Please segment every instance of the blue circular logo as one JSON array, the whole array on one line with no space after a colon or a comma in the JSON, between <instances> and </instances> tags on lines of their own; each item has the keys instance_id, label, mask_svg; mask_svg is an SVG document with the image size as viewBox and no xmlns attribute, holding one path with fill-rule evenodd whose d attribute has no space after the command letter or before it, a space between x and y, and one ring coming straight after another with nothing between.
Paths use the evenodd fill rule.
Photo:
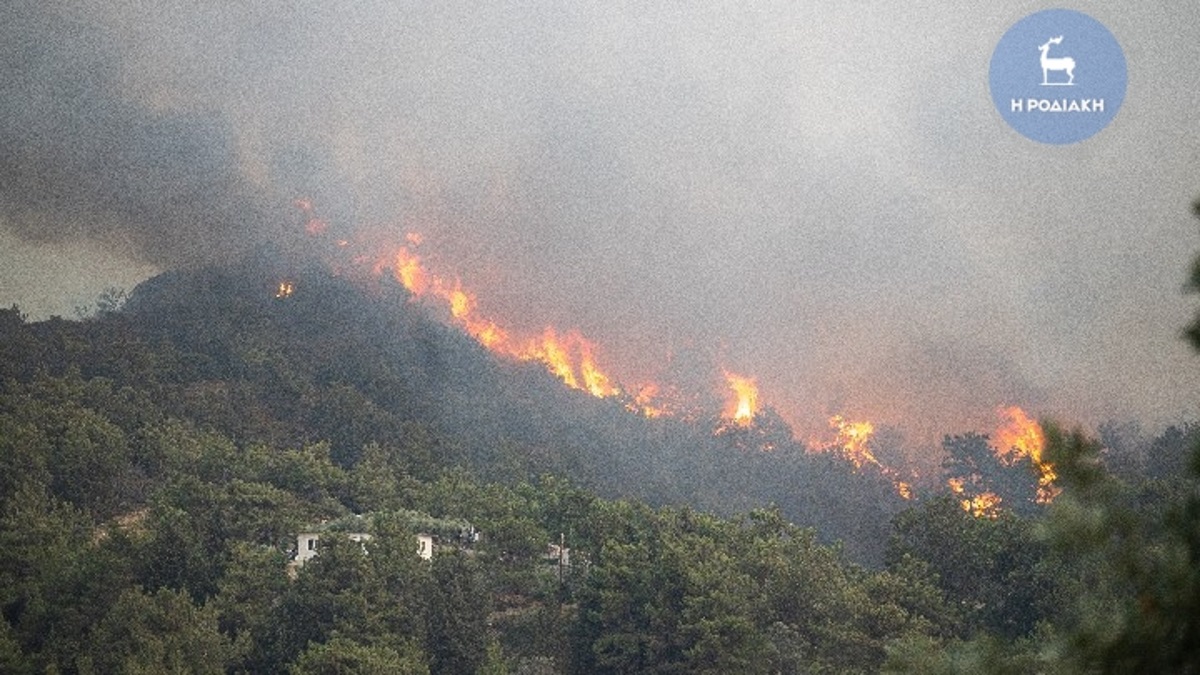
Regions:
<instances>
[{"instance_id":1,"label":"blue circular logo","mask_svg":"<svg viewBox=\"0 0 1200 675\"><path fill-rule=\"evenodd\" d=\"M1123 51L1113 35L1102 23L1079 11L1057 9L1037 12L1019 21L1006 32L997 45L990 64L990 90L995 106L1010 126L1029 139L1048 144L1071 144L1090 138L1109 124L1118 112L1126 93L1127 69Z\"/></svg>"}]
</instances>

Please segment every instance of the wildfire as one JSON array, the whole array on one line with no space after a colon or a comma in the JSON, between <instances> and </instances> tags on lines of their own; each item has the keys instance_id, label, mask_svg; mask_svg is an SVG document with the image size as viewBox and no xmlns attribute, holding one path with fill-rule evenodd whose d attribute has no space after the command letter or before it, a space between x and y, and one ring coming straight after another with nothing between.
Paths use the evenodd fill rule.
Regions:
<instances>
[{"instance_id":1,"label":"wildfire","mask_svg":"<svg viewBox=\"0 0 1200 675\"><path fill-rule=\"evenodd\" d=\"M648 418L658 418L668 413L667 409L657 402L659 394L659 386L655 383L651 382L641 386L632 402L625 407L633 411L639 412Z\"/></svg>"},{"instance_id":2,"label":"wildfire","mask_svg":"<svg viewBox=\"0 0 1200 675\"><path fill-rule=\"evenodd\" d=\"M502 346L499 350L526 360L536 360L542 362L553 373L569 386L576 389L582 388L576 375L572 360L569 340L573 343L576 338L581 339L576 333L569 334L561 341L553 327L547 327L541 339L532 341L523 349L519 349L514 352Z\"/></svg>"},{"instance_id":3,"label":"wildfire","mask_svg":"<svg viewBox=\"0 0 1200 675\"><path fill-rule=\"evenodd\" d=\"M868 442L875 431L874 426L871 422L852 422L847 420L841 415L835 415L829 419L829 426L837 432L837 445L841 447L844 456L852 462L857 469L866 464L872 464L876 466L882 466L867 446Z\"/></svg>"},{"instance_id":4,"label":"wildfire","mask_svg":"<svg viewBox=\"0 0 1200 675\"><path fill-rule=\"evenodd\" d=\"M727 409L725 416L741 426L747 426L753 421L758 409L758 391L756 381L752 378L726 372L725 377L728 384L734 395Z\"/></svg>"},{"instance_id":5,"label":"wildfire","mask_svg":"<svg viewBox=\"0 0 1200 675\"><path fill-rule=\"evenodd\" d=\"M393 268L394 274L399 282L413 294L419 296L424 294L428 289L428 281L419 257L411 252L406 248L402 248L397 252Z\"/></svg>"},{"instance_id":6,"label":"wildfire","mask_svg":"<svg viewBox=\"0 0 1200 675\"><path fill-rule=\"evenodd\" d=\"M987 492L971 497L967 497L964 482L961 478L949 478L948 484L954 494L960 498L960 504L963 510L978 518L983 517L994 519L999 516L1001 497L991 492Z\"/></svg>"},{"instance_id":7,"label":"wildfire","mask_svg":"<svg viewBox=\"0 0 1200 675\"><path fill-rule=\"evenodd\" d=\"M592 395L601 398L611 397L620 393L620 389L614 385L608 376L597 366L593 352L595 347L580 336L579 341L580 360L579 364L584 386Z\"/></svg>"},{"instance_id":8,"label":"wildfire","mask_svg":"<svg viewBox=\"0 0 1200 675\"><path fill-rule=\"evenodd\" d=\"M1039 424L1028 416L1020 407L1012 406L1000 409L1000 413L1007 420L993 435L997 454L1001 459L1010 464L1027 457L1038 472L1038 503L1049 503L1060 491L1053 483L1057 476L1053 466L1044 460L1045 436Z\"/></svg>"},{"instance_id":9,"label":"wildfire","mask_svg":"<svg viewBox=\"0 0 1200 675\"><path fill-rule=\"evenodd\" d=\"M518 360L538 362L566 385L599 398L617 398L629 410L651 419L666 415L689 416L688 399L669 386L665 393L653 381L627 391L600 365L598 346L575 329L563 333L551 325L534 335L514 333L482 312L476 295L466 288L458 277L443 277L434 272L418 251L425 243L422 235L413 231L398 244L385 233L380 234L386 243L363 236L366 246L349 248L350 240L338 239L335 244L344 250L338 259L356 273L371 271L377 276L390 275L415 298L437 301L445 308L450 320L490 352ZM1027 456L1038 472L1038 502L1049 502L1057 493L1053 466L1043 460L1044 438L1041 428L1017 406L1000 410L1007 422L993 434L998 458L1010 465ZM835 438L814 441L810 447L839 451L857 470L872 465L893 482L900 497L912 499L912 485L900 478L911 476L882 465L869 446L876 430L870 421L852 421L839 414L827 420ZM749 427L759 414L759 394L755 378L724 371L724 377L730 393L721 416L732 425ZM996 513L1001 497L989 492L968 500L961 482L950 487L962 498L963 508L976 515ZM330 225L316 215L312 202L301 198L295 202L304 215L303 228L309 235L325 237ZM289 298L295 291L292 281L280 281L274 297ZM706 404L701 414L709 415Z\"/></svg>"},{"instance_id":10,"label":"wildfire","mask_svg":"<svg viewBox=\"0 0 1200 675\"><path fill-rule=\"evenodd\" d=\"M413 249L424 241L420 234L411 233L406 236L407 244L398 248L392 257L376 266L378 273L387 270L414 296L436 298L445 304L453 320L484 347L495 353L522 360L539 362L571 388L582 390L600 398L616 397L623 393L612 377L602 370L597 361L595 345L576 330L561 334L554 327L547 327L540 336L520 341L491 319L480 314L476 296L464 288L460 279L446 280L430 272L419 255ZM644 388L631 405L651 418L662 413L650 403L655 391Z\"/></svg>"},{"instance_id":11,"label":"wildfire","mask_svg":"<svg viewBox=\"0 0 1200 675\"><path fill-rule=\"evenodd\" d=\"M904 473L881 463L871 450L869 444L875 432L875 425L868 421L851 421L838 413L828 419L829 428L836 434L832 441L820 440L811 440L811 447L820 448L824 451L839 451L842 456L854 465L856 471L868 466L872 466L892 482L898 496L905 500L911 500L914 496L913 488L910 482L903 480Z\"/></svg>"}]
</instances>

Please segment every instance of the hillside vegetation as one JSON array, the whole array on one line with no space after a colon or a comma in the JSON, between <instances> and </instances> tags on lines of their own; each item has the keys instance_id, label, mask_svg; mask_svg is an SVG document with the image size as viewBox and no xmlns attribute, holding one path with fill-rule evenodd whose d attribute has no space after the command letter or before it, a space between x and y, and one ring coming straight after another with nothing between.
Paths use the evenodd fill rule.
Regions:
<instances>
[{"instance_id":1,"label":"hillside vegetation","mask_svg":"<svg viewBox=\"0 0 1200 675\"><path fill-rule=\"evenodd\" d=\"M978 464L988 453L984 437L948 437L948 472L1004 493L1012 507L991 518L974 517L946 492L907 503L887 478L831 456L810 454L768 410L750 427L715 432L721 420L645 419L619 404L568 389L537 365L497 360L467 337L430 317L395 284L362 284L266 254L234 266L164 274L138 287L126 303L79 321L27 322L15 307L0 317L0 672L63 672L762 673L995 670L1063 672L1164 642L1179 628L1169 620L1195 596L1194 480L1183 469L1195 431L1175 428L1147 443L1122 445L1114 431L1103 449L1084 438L1049 429L1064 492L1051 507L1035 504L1029 467ZM317 557L301 567L290 565L299 531L356 514L370 514L376 531L365 544L323 535ZM425 522L470 523L482 536L466 543L444 533L431 561L418 557L415 536ZM295 291L280 299L273 291L282 277L294 280ZM1144 587L1165 577L1181 595ZM1188 653L1149 649L1178 665ZM566 545L570 561L550 553L550 544ZM1102 630L1100 615L1128 618Z\"/></svg>"}]
</instances>

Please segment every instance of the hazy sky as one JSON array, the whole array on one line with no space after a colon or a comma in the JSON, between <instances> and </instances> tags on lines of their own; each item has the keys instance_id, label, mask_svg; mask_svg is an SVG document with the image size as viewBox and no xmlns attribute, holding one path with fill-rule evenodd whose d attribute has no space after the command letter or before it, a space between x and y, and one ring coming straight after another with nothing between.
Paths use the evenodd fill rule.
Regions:
<instances>
[{"instance_id":1,"label":"hazy sky","mask_svg":"<svg viewBox=\"0 0 1200 675\"><path fill-rule=\"evenodd\" d=\"M109 285L128 287L162 269L230 256L256 242L291 236L299 221L292 201L305 195L339 232L374 226L423 232L426 258L477 291L484 311L517 328L578 328L601 346L601 359L626 382L656 376L668 359L699 358L759 378L763 399L803 429L819 428L834 411L869 418L927 436L986 425L1006 403L1090 424L1112 417L1161 424L1195 417L1200 363L1177 337L1197 303L1180 290L1200 238L1189 204L1200 195L1200 10L1179 2L1082 2L1073 6L1105 23L1125 49L1130 81L1124 105L1111 126L1083 144L1040 146L1010 130L991 105L987 80L991 51L1006 29L1042 3L887 3L713 2L253 2L235 3L9 0L0 10L0 305L18 304L34 318L63 314Z\"/></svg>"}]
</instances>

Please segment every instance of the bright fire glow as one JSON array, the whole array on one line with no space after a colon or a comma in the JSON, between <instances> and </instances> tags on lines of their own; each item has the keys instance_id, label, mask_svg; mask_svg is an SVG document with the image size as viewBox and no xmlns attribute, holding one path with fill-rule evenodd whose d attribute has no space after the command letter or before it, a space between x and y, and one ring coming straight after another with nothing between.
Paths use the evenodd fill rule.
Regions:
<instances>
[{"instance_id":1,"label":"bright fire glow","mask_svg":"<svg viewBox=\"0 0 1200 675\"><path fill-rule=\"evenodd\" d=\"M847 420L841 415L835 415L829 419L829 426L838 432L836 443L840 446L845 457L851 461L857 469L867 464L882 466L868 447L868 443L875 430L872 422L852 422Z\"/></svg>"},{"instance_id":2,"label":"bright fire glow","mask_svg":"<svg viewBox=\"0 0 1200 675\"><path fill-rule=\"evenodd\" d=\"M593 352L594 348L592 344L580 338L579 349L580 357L579 364L584 386L592 395L601 398L608 398L621 392L613 383L608 376L597 366Z\"/></svg>"},{"instance_id":3,"label":"bright fire glow","mask_svg":"<svg viewBox=\"0 0 1200 675\"><path fill-rule=\"evenodd\" d=\"M1005 422L992 436L997 455L1008 464L1027 457L1038 472L1038 503L1049 503L1060 491L1053 483L1057 476L1053 466L1044 460L1045 438L1042 428L1019 407L1012 406L1000 409L1000 414L1005 418Z\"/></svg>"},{"instance_id":4,"label":"bright fire glow","mask_svg":"<svg viewBox=\"0 0 1200 675\"><path fill-rule=\"evenodd\" d=\"M423 295L428 289L428 282L419 257L411 252L406 248L402 248L397 252L393 268L396 277L404 287L417 296Z\"/></svg>"},{"instance_id":5,"label":"bright fire glow","mask_svg":"<svg viewBox=\"0 0 1200 675\"><path fill-rule=\"evenodd\" d=\"M851 421L839 414L829 418L828 425L836 434L832 442L817 440L811 441L811 446L821 448L830 451L836 448L844 458L853 464L856 470L860 470L867 466L872 466L891 481L901 499L912 500L914 495L912 484L902 479L903 474L893 467L889 467L880 462L868 446L875 432L875 425L868 421Z\"/></svg>"},{"instance_id":6,"label":"bright fire glow","mask_svg":"<svg viewBox=\"0 0 1200 675\"><path fill-rule=\"evenodd\" d=\"M446 280L430 272L420 256L412 249L422 243L423 237L416 232L406 236L407 245L399 247L389 261L376 267L381 271L387 269L413 296L434 298L444 303L454 321L483 346L495 353L522 360L539 362L569 387L582 390L600 398L620 396L623 391L598 364L596 346L577 331L561 333L552 327L546 327L540 336L520 341L491 319L480 315L476 296L464 288L460 279ZM644 387L635 400L633 409L642 412L648 417L656 416L662 412L651 405L655 390Z\"/></svg>"},{"instance_id":7,"label":"bright fire glow","mask_svg":"<svg viewBox=\"0 0 1200 675\"><path fill-rule=\"evenodd\" d=\"M756 381L752 378L725 372L726 381L735 396L727 407L726 417L731 419L736 423L743 426L749 425L753 420L758 410L758 391Z\"/></svg>"},{"instance_id":8,"label":"bright fire glow","mask_svg":"<svg viewBox=\"0 0 1200 675\"><path fill-rule=\"evenodd\" d=\"M367 245L370 252L356 253L358 247L339 254L357 270L372 270L378 275L389 274L415 297L443 304L451 320L491 353L521 360L539 362L565 384L599 398L618 398L630 410L651 419L666 415L685 416L689 414L688 399L670 386L665 393L653 381L626 392L600 364L598 347L576 330L562 332L551 326L534 335L517 335L482 313L477 298L457 277L439 277L418 252L426 240L420 233L408 233L401 244ZM992 435L998 457L1010 464L1028 456L1038 471L1038 502L1048 502L1057 494L1053 467L1043 459L1044 437L1041 428L1018 407L1002 408L1006 423ZM900 480L902 474L881 464L869 447L876 428L870 421L850 421L837 414L827 421L837 436L831 441L827 431L809 447L831 450L835 447L858 469L872 464L891 479L901 497L912 499L912 484ZM730 393L722 416L738 426L749 426L759 413L758 387L754 378L727 372L723 373ZM1001 499L989 492L967 501L961 482L955 492L963 497L963 508L977 515L995 513ZM299 199L296 204L304 214L303 229L312 236L326 235L330 226L316 215L311 200ZM295 290L291 281L283 281L276 288L276 298L289 298ZM352 243L344 239L335 241L338 247L345 249Z\"/></svg>"},{"instance_id":9,"label":"bright fire glow","mask_svg":"<svg viewBox=\"0 0 1200 675\"><path fill-rule=\"evenodd\" d=\"M969 498L965 493L964 481L960 478L949 478L948 484L954 494L960 498L960 505L963 510L978 518L984 517L994 519L999 517L1001 498L992 492L987 492Z\"/></svg>"}]
</instances>

